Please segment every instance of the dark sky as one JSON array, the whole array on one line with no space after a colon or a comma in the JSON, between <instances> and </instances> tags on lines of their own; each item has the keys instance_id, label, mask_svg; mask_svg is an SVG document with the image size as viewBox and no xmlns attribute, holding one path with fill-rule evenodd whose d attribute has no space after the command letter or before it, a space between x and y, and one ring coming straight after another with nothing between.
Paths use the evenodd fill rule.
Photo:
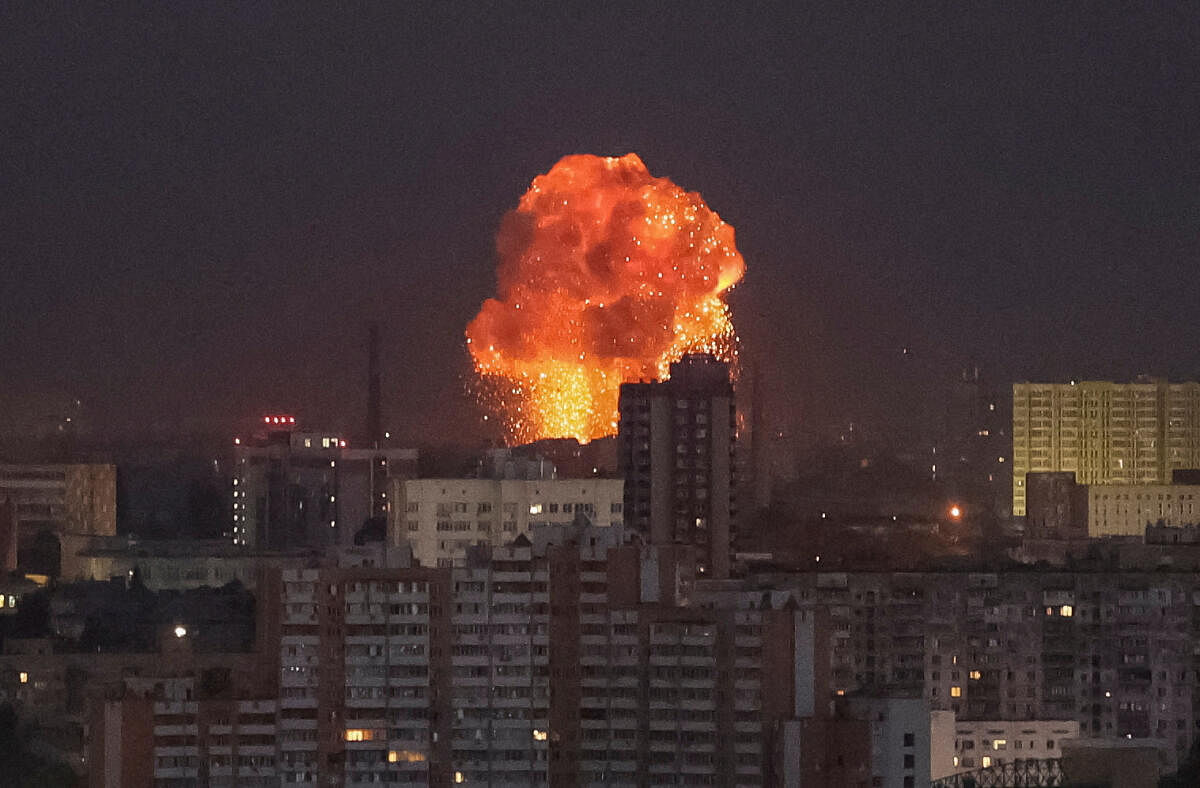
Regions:
<instances>
[{"instance_id":1,"label":"dark sky","mask_svg":"<svg viewBox=\"0 0 1200 788\"><path fill-rule=\"evenodd\" d=\"M344 429L361 425L365 323L384 322L388 423L412 441L469 434L473 419L462 398L462 329L494 287L493 233L533 177L570 152L639 153L653 172L694 190L735 227L749 270L734 305L748 353L766 359L774 420L784 425L886 412L912 371L979 363L995 380L1200 374L1200 13L1194 3L1140 5L956 4L921 15L834 3L775 12L695 3L497 7L380 3L367 10L290 4L175 1L96 12L41 2L0 5L0 387L0 427L78 396L93 429L230 431L242 419L277 408Z\"/></svg>"}]
</instances>

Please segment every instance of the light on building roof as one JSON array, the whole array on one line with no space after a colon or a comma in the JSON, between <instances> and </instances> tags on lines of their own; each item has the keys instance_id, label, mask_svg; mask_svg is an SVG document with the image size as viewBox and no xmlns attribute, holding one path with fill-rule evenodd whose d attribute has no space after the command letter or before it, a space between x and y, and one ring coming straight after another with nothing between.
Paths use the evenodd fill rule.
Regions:
<instances>
[{"instance_id":1,"label":"light on building roof","mask_svg":"<svg viewBox=\"0 0 1200 788\"><path fill-rule=\"evenodd\" d=\"M173 631L176 638L183 638L188 634L188 630L182 625L176 625Z\"/></svg>"}]
</instances>

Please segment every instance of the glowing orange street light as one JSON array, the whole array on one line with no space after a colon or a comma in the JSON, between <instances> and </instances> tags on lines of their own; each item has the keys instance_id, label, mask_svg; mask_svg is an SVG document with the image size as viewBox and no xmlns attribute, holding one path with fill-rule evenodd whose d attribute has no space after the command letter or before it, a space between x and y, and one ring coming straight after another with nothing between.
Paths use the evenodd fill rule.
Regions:
<instances>
[{"instance_id":1,"label":"glowing orange street light","mask_svg":"<svg viewBox=\"0 0 1200 788\"><path fill-rule=\"evenodd\" d=\"M948 513L951 519L957 520L962 518L962 510L959 505L955 504L949 508Z\"/></svg>"}]
</instances>

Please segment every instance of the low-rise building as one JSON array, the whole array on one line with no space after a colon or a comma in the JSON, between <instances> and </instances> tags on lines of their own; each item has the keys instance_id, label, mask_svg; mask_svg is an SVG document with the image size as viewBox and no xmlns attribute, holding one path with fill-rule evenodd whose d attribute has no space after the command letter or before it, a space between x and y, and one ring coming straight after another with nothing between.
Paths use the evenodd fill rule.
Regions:
<instances>
[{"instance_id":1,"label":"low-rise building","mask_svg":"<svg viewBox=\"0 0 1200 788\"><path fill-rule=\"evenodd\" d=\"M1026 488L1027 494L1026 537L1033 540L1067 540L1093 538L1126 537L1144 539L1147 527L1183 528L1200 524L1200 484L1079 484L1073 472L1028 473Z\"/></svg>"},{"instance_id":2,"label":"low-rise building","mask_svg":"<svg viewBox=\"0 0 1200 788\"><path fill-rule=\"evenodd\" d=\"M259 434L235 440L231 487L232 506L230 536L234 544L259 549L285 550L299 547L348 546L370 518L386 517L389 507L389 480L415 476L418 453L415 449L352 446L346 438L331 431L320 432L297 429L294 416L267 416Z\"/></svg>"},{"instance_id":3,"label":"low-rise building","mask_svg":"<svg viewBox=\"0 0 1200 788\"><path fill-rule=\"evenodd\" d=\"M392 507L389 519L389 545L411 547L413 558L425 566L464 566L468 548L479 545L500 546L540 528L578 523L603 528L623 525L623 480L602 478L558 479L550 478L419 479L395 479L392 484Z\"/></svg>"},{"instance_id":4,"label":"low-rise building","mask_svg":"<svg viewBox=\"0 0 1200 788\"><path fill-rule=\"evenodd\" d=\"M952 712L934 712L935 723L932 727L931 776L934 780L957 774L983 769L997 768L1018 760L1052 760L1061 758L1064 743L1079 738L1079 724L1077 720L958 720Z\"/></svg>"}]
</instances>

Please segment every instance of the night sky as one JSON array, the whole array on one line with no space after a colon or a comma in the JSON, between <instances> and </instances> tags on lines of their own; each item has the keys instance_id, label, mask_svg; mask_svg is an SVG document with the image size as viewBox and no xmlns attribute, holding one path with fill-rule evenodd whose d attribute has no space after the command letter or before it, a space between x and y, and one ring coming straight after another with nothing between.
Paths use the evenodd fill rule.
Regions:
<instances>
[{"instance_id":1,"label":"night sky","mask_svg":"<svg viewBox=\"0 0 1200 788\"><path fill-rule=\"evenodd\" d=\"M773 422L792 427L843 418L887 420L902 387L977 364L994 380L1200 376L1200 7L1193 3L1138 5L1136 13L1108 4L954 4L920 16L835 2L777 13L696 3L494 7L386 3L352 11L319 5L176 1L102 12L38 2L0 5L0 429L18 429L76 396L93 431L114 435L169 431L229 433L246 419L268 411L292 411L308 423L355 430L363 420L366 322L383 323L387 423L405 440L473 439L475 421L464 395L463 328L495 286L495 230L533 178L567 153L640 154L652 171L696 191L734 227L749 270L732 301L748 355L764 360Z\"/></svg>"}]
</instances>

